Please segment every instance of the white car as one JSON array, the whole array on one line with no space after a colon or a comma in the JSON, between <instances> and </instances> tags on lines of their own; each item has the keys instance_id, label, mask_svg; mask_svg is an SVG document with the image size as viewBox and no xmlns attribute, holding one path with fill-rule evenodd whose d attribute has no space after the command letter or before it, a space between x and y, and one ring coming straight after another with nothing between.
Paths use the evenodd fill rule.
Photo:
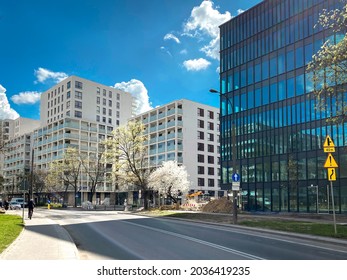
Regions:
<instances>
[{"instance_id":1,"label":"white car","mask_svg":"<svg viewBox=\"0 0 347 280\"><path fill-rule=\"evenodd\" d=\"M19 202L13 202L12 200L9 204L9 208L12 210L17 210L21 209L21 204L17 203Z\"/></svg>"}]
</instances>

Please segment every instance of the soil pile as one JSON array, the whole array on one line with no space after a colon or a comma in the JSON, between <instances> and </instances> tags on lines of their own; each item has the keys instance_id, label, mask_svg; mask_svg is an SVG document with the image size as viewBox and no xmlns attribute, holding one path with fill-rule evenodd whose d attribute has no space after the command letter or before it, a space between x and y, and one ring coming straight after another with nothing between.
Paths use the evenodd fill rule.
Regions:
<instances>
[{"instance_id":1,"label":"soil pile","mask_svg":"<svg viewBox=\"0 0 347 280\"><path fill-rule=\"evenodd\" d=\"M204 206L203 205L202 212L217 213L232 213L233 206L232 201L227 199L226 197L224 197L214 200L211 201Z\"/></svg>"}]
</instances>

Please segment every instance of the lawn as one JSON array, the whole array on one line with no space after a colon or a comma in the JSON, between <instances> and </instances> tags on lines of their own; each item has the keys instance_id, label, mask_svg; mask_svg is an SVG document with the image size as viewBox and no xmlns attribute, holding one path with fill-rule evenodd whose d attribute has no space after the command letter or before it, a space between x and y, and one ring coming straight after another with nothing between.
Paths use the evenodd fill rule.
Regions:
<instances>
[{"instance_id":1,"label":"lawn","mask_svg":"<svg viewBox=\"0 0 347 280\"><path fill-rule=\"evenodd\" d=\"M0 253L4 251L18 236L22 230L24 226L22 221L22 217L18 215L4 214L0 214Z\"/></svg>"},{"instance_id":2,"label":"lawn","mask_svg":"<svg viewBox=\"0 0 347 280\"><path fill-rule=\"evenodd\" d=\"M237 224L243 226L268 229L314 235L347 239L347 225L337 225L337 233L335 236L333 223L323 223L317 220L317 222L311 222L296 220L281 219L277 218L269 219L263 219L260 217L256 218L250 216L244 215L239 218ZM232 224L232 216L228 215L208 214L200 212L193 213L170 211L150 211L145 214L153 216L170 217L199 221Z\"/></svg>"},{"instance_id":3,"label":"lawn","mask_svg":"<svg viewBox=\"0 0 347 280\"><path fill-rule=\"evenodd\" d=\"M250 227L264 228L268 229L299 233L330 237L335 237L347 239L347 225L337 225L337 234L335 235L334 231L334 227L332 223L331 224L325 223L321 223L297 221L289 221L271 220L266 221L243 221L238 224Z\"/></svg>"}]
</instances>

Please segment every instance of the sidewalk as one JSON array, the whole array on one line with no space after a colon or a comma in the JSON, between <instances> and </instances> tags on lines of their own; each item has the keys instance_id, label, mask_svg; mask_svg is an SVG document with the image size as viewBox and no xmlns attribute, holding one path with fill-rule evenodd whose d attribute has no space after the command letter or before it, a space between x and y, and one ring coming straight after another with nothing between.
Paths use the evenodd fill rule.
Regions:
<instances>
[{"instance_id":1,"label":"sidewalk","mask_svg":"<svg viewBox=\"0 0 347 280\"><path fill-rule=\"evenodd\" d=\"M78 252L76 246L65 229L51 220L46 218L37 211L35 211L32 220L27 219L27 211L25 211L25 227L16 240L4 251L0 255L0 260L73 260L78 259Z\"/></svg>"}]
</instances>

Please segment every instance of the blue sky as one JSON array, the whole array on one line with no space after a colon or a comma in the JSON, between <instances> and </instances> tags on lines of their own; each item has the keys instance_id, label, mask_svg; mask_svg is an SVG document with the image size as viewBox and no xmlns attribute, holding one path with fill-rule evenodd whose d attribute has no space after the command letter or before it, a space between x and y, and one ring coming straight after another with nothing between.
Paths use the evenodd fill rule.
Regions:
<instances>
[{"instance_id":1,"label":"blue sky","mask_svg":"<svg viewBox=\"0 0 347 280\"><path fill-rule=\"evenodd\" d=\"M261 0L145 0L18 0L14 1L0 0L0 119L21 117L39 119L39 102L40 94L61 80L71 75L75 75L107 85L128 91L141 100L142 104L141 111L167 103L177 99L185 98L214 106L219 106L219 97L208 92L210 88L219 88L219 30L218 26L243 11L261 2Z\"/></svg>"}]
</instances>

